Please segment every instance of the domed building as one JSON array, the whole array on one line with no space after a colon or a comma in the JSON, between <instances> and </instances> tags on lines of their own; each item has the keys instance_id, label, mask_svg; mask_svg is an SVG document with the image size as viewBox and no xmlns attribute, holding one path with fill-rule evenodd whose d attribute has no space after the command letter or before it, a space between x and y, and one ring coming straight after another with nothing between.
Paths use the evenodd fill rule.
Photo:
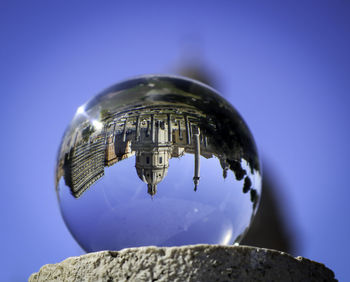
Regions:
<instances>
[{"instance_id":1,"label":"domed building","mask_svg":"<svg viewBox=\"0 0 350 282\"><path fill-rule=\"evenodd\" d=\"M168 169L169 165L169 160L171 156L171 152L170 147L156 147L148 151L138 151L136 155L136 168L137 174L141 180L147 184L148 189L148 193L152 196L156 194L157 190L157 184L160 183L167 174Z\"/></svg>"},{"instance_id":2,"label":"domed building","mask_svg":"<svg viewBox=\"0 0 350 282\"><path fill-rule=\"evenodd\" d=\"M135 165L137 174L141 180L147 184L149 194L153 196L157 191L157 184L161 182L167 173L169 165L169 159L171 158L172 144L170 134L170 127L169 123L163 120L157 120L156 122L154 115L151 115L143 127L141 122L138 126L140 128L132 147L136 155L136 163Z\"/></svg>"}]
</instances>

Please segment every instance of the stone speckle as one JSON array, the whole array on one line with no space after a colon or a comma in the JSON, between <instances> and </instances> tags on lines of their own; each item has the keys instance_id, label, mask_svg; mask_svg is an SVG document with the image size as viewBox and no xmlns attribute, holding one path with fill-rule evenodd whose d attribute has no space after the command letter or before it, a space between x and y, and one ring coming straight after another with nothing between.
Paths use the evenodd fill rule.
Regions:
<instances>
[{"instance_id":1,"label":"stone speckle","mask_svg":"<svg viewBox=\"0 0 350 282\"><path fill-rule=\"evenodd\" d=\"M334 277L334 273L322 264L300 257L295 258L283 252L253 247L243 246L197 245L177 247L145 247L125 249L120 251L104 251L91 253L77 257L71 257L59 263L44 265L39 272L30 275L29 282L40 281L287 281L337 281Z\"/></svg>"}]
</instances>

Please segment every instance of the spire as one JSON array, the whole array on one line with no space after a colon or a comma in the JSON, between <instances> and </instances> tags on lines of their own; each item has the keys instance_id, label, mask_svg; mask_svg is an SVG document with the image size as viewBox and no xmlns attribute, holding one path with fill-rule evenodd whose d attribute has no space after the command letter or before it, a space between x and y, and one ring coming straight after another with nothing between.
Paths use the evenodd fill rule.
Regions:
<instances>
[{"instance_id":1,"label":"spire","mask_svg":"<svg viewBox=\"0 0 350 282\"><path fill-rule=\"evenodd\" d=\"M200 131L198 127L197 127L195 128L194 129L194 141L195 153L194 158L195 160L194 175L193 179L195 187L194 190L195 191L197 190L197 186L199 182L200 176Z\"/></svg>"},{"instance_id":2,"label":"spire","mask_svg":"<svg viewBox=\"0 0 350 282\"><path fill-rule=\"evenodd\" d=\"M194 185L195 185L194 190L195 191L197 191L197 187L199 182L199 177L193 177Z\"/></svg>"},{"instance_id":3,"label":"spire","mask_svg":"<svg viewBox=\"0 0 350 282\"><path fill-rule=\"evenodd\" d=\"M157 184L150 184L146 185L148 186L148 195L149 193L152 197L156 194L157 190Z\"/></svg>"}]
</instances>

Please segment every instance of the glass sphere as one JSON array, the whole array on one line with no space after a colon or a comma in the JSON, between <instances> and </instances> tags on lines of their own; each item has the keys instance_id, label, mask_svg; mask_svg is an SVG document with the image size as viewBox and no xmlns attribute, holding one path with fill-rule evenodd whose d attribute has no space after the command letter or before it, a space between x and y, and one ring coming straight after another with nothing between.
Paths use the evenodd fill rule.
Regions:
<instances>
[{"instance_id":1,"label":"glass sphere","mask_svg":"<svg viewBox=\"0 0 350 282\"><path fill-rule=\"evenodd\" d=\"M65 133L58 154L55 179L60 208L65 222L71 233L85 251L113 250L149 245L164 246L173 246L191 244L229 244L238 243L247 230L258 206L261 192L261 177L259 161L254 140L246 124L234 108L213 89L199 82L181 77L151 75L131 79L112 86L77 109L75 116Z\"/></svg>"}]
</instances>

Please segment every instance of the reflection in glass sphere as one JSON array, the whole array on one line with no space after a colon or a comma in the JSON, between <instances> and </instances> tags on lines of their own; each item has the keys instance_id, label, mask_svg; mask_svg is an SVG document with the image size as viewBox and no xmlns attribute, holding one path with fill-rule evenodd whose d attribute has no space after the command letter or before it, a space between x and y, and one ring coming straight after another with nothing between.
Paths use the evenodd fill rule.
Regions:
<instances>
[{"instance_id":1,"label":"reflection in glass sphere","mask_svg":"<svg viewBox=\"0 0 350 282\"><path fill-rule=\"evenodd\" d=\"M179 77L159 76L146 76L125 81L109 88L79 108L65 134L59 151L56 169L56 188L63 217L73 236L86 251L111 250L148 245L169 246L204 243L213 244L230 244L240 241L256 212L261 192L261 176L257 152L252 136L243 120L233 107L209 87L195 81Z\"/></svg>"}]
</instances>

